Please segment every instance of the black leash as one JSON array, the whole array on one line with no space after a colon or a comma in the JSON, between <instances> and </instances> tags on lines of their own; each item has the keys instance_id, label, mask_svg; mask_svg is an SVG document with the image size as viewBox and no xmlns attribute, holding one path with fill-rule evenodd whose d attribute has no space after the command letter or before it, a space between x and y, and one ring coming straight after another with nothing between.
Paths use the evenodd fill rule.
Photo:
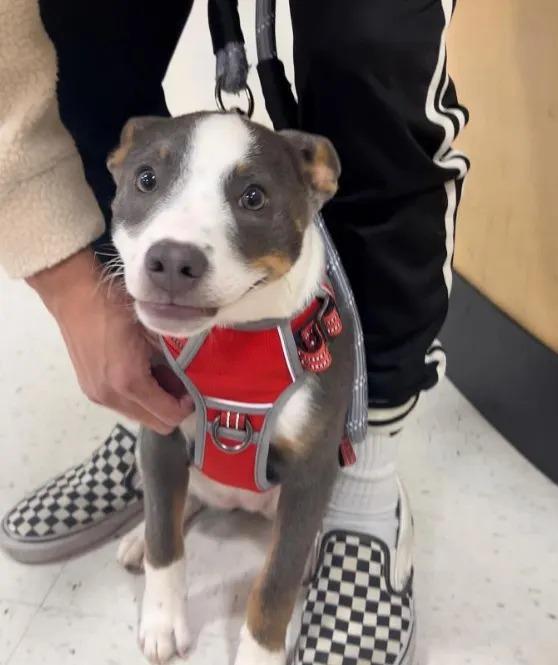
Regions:
<instances>
[{"instance_id":1,"label":"black leash","mask_svg":"<svg viewBox=\"0 0 558 665\"><path fill-rule=\"evenodd\" d=\"M244 38L239 16L237 0L208 0L208 10L209 24L216 61L216 102L220 110L226 110L222 97L223 92L234 94L246 92L248 103L247 111L243 111L237 107L230 109L251 116L253 111L254 103L253 96L247 83L249 67L247 61ZM282 62L277 55L275 18L276 0L256 0L256 36L258 60L257 69L267 110L276 130L298 127L298 107Z\"/></svg>"},{"instance_id":2,"label":"black leash","mask_svg":"<svg viewBox=\"0 0 558 665\"><path fill-rule=\"evenodd\" d=\"M278 56L276 44L276 0L256 0L256 33L258 62L257 69L268 113L276 130L298 127L298 105L294 96L291 85L286 75L284 65Z\"/></svg>"}]
</instances>

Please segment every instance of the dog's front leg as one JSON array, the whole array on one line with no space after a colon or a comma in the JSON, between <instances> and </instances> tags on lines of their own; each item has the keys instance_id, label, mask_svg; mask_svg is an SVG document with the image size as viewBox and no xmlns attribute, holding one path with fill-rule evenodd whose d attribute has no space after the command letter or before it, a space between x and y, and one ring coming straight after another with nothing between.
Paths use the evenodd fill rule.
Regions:
<instances>
[{"instance_id":1,"label":"dog's front leg","mask_svg":"<svg viewBox=\"0 0 558 665\"><path fill-rule=\"evenodd\" d=\"M177 430L169 436L162 436L143 429L140 440L140 462L144 481L145 505L145 591L142 606L139 633L139 641L144 654L152 663L164 663L175 654L184 655L189 645L186 611L186 589L183 532L184 509L188 482L188 458L184 436Z\"/></svg>"},{"instance_id":2,"label":"dog's front leg","mask_svg":"<svg viewBox=\"0 0 558 665\"><path fill-rule=\"evenodd\" d=\"M307 468L303 462L282 486L276 518L274 523L271 548L264 567L251 592L248 604L246 621L242 629L235 665L284 665L286 661L285 648L286 634L304 573L306 562L320 524L335 474L335 460L326 468L319 469L319 476L314 475L318 470Z\"/></svg>"}]
</instances>

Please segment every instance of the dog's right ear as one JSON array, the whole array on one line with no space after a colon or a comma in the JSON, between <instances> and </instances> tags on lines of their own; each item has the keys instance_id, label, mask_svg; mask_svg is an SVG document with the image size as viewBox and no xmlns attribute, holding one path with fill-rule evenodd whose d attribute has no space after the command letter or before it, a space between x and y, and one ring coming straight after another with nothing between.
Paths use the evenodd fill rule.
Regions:
<instances>
[{"instance_id":1,"label":"dog's right ear","mask_svg":"<svg viewBox=\"0 0 558 665\"><path fill-rule=\"evenodd\" d=\"M108 170L110 171L116 182L122 166L126 157L134 145L135 138L140 132L161 119L156 116L143 116L129 119L125 124L121 132L119 145L110 154L106 162Z\"/></svg>"},{"instance_id":2,"label":"dog's right ear","mask_svg":"<svg viewBox=\"0 0 558 665\"><path fill-rule=\"evenodd\" d=\"M302 168L303 175L312 192L319 209L324 203L333 197L337 190L341 168L338 155L332 143L325 137L294 130L281 130L280 135L287 139L298 155Z\"/></svg>"}]
</instances>

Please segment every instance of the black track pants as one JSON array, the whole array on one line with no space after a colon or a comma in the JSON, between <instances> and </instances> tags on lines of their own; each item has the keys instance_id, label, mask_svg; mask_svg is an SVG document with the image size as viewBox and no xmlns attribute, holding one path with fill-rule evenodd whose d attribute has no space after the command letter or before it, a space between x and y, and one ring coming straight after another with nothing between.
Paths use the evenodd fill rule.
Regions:
<instances>
[{"instance_id":1,"label":"black track pants","mask_svg":"<svg viewBox=\"0 0 558 665\"><path fill-rule=\"evenodd\" d=\"M467 113L457 102L454 87L446 72L445 31L454 7L453 0L291 0L296 78L301 128L329 136L340 153L343 171L339 196L325 209L325 217L351 281L363 323L368 369L370 399L376 406L400 406L435 383L446 361L435 339L446 315L451 279L455 218L468 161L451 147L454 139L467 120ZM62 119L76 140L88 179L108 220L113 184L104 166L107 153L116 145L121 127L129 116L167 113L161 82L193 0L160 0L157 4L117 0L99 0L94 3L70 3L65 0L43 0L40 5L44 22L57 50L59 61L59 98Z\"/></svg>"},{"instance_id":2,"label":"black track pants","mask_svg":"<svg viewBox=\"0 0 558 665\"><path fill-rule=\"evenodd\" d=\"M302 127L328 136L339 150L343 171L339 196L325 209L325 217L352 284L363 325L368 369L370 398L377 403L400 406L419 391L434 385L445 359L439 350L429 353L447 312L456 211L468 162L450 148L454 138L467 121L467 112L458 105L453 85L446 73L444 34L453 10L453 1L427 0L291 0L294 31L294 57Z\"/></svg>"}]
</instances>

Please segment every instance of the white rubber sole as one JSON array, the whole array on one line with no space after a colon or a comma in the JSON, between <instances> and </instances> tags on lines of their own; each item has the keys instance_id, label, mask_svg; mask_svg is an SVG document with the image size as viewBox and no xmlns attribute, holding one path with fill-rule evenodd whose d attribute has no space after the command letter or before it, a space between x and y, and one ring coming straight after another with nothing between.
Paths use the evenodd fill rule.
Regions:
<instances>
[{"instance_id":1,"label":"white rubber sole","mask_svg":"<svg viewBox=\"0 0 558 665\"><path fill-rule=\"evenodd\" d=\"M6 529L5 520L0 525L0 547L16 561L26 564L41 564L50 563L70 558L102 544L120 531L124 526L131 528L141 521L143 514L143 501L140 500L127 507L108 516L103 521L83 528L66 536L54 536L43 539L28 540L14 536Z\"/></svg>"}]
</instances>

